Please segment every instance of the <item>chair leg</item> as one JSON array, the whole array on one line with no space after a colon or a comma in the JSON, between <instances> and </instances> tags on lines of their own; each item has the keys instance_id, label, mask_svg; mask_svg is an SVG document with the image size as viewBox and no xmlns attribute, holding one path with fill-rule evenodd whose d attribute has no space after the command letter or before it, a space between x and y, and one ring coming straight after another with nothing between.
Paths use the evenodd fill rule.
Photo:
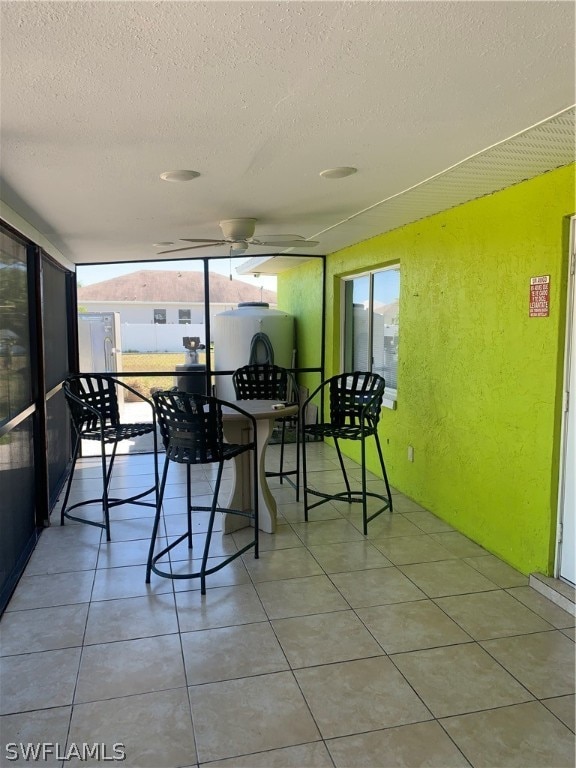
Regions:
<instances>
[{"instance_id":1,"label":"chair leg","mask_svg":"<svg viewBox=\"0 0 576 768\"><path fill-rule=\"evenodd\" d=\"M308 522L308 496L307 473L306 444L306 433L304 427L302 430L302 481L303 493L304 511L305 521ZM301 419L304 419L303 414Z\"/></svg>"},{"instance_id":2,"label":"chair leg","mask_svg":"<svg viewBox=\"0 0 576 768\"><path fill-rule=\"evenodd\" d=\"M192 549L193 542L192 537L192 507L191 488L190 465L188 465L186 474L187 480L187 526L188 548Z\"/></svg>"},{"instance_id":3,"label":"chair leg","mask_svg":"<svg viewBox=\"0 0 576 768\"><path fill-rule=\"evenodd\" d=\"M298 418L296 422L296 490L296 501L299 502L300 476L300 419Z\"/></svg>"},{"instance_id":4,"label":"chair leg","mask_svg":"<svg viewBox=\"0 0 576 768\"><path fill-rule=\"evenodd\" d=\"M362 486L362 503L363 525L363 535L367 537L368 533L367 506L366 483L366 468L365 445L365 438L362 434L361 442Z\"/></svg>"},{"instance_id":5,"label":"chair leg","mask_svg":"<svg viewBox=\"0 0 576 768\"><path fill-rule=\"evenodd\" d=\"M80 445L80 439L77 435L73 451L72 460L72 464L70 472L68 479L67 484L65 495L61 509L61 525L65 525L65 518L64 514L66 509L70 492L75 468L79 451Z\"/></svg>"},{"instance_id":6,"label":"chair leg","mask_svg":"<svg viewBox=\"0 0 576 768\"><path fill-rule=\"evenodd\" d=\"M217 506L223 467L223 462L220 461L218 469L212 505L211 507L207 533L206 536L201 568L200 572L201 586L201 594L206 595L206 576L205 574L213 530L214 520Z\"/></svg>"},{"instance_id":7,"label":"chair leg","mask_svg":"<svg viewBox=\"0 0 576 768\"><path fill-rule=\"evenodd\" d=\"M351 490L347 475L338 441L338 438L334 437L334 441L338 456L341 469L343 475L347 490L348 498L349 503L351 503Z\"/></svg>"},{"instance_id":8,"label":"chair leg","mask_svg":"<svg viewBox=\"0 0 576 768\"><path fill-rule=\"evenodd\" d=\"M169 465L169 460L167 456L165 460L159 491L157 487L157 502L152 534L147 563L146 576L145 583L150 584L152 563L157 535L160 519L164 493Z\"/></svg>"},{"instance_id":9,"label":"chair leg","mask_svg":"<svg viewBox=\"0 0 576 768\"><path fill-rule=\"evenodd\" d=\"M106 445L102 437L101 444L103 483L103 495L102 499L105 522L106 540L111 541L110 526L110 515L109 492L109 488L118 442L113 443L113 448L108 466L106 468L106 453L105 451Z\"/></svg>"},{"instance_id":10,"label":"chair leg","mask_svg":"<svg viewBox=\"0 0 576 768\"><path fill-rule=\"evenodd\" d=\"M280 484L283 484L285 476L292 475L296 475L295 483L288 478L288 482L295 488L296 494L296 500L298 503L300 496L300 456L299 452L300 448L299 444L300 438L300 419L298 415L296 422L296 435L295 439L296 451L296 470L284 471L284 463L286 439L286 425L287 419L282 419L282 428L280 448L280 458L279 471L277 475L280 479Z\"/></svg>"},{"instance_id":11,"label":"chair leg","mask_svg":"<svg viewBox=\"0 0 576 768\"><path fill-rule=\"evenodd\" d=\"M158 464L158 444L156 426L156 419L153 411L153 423L154 427L153 434L154 467L155 487L155 501L156 509L158 506L159 492L160 484Z\"/></svg>"},{"instance_id":12,"label":"chair leg","mask_svg":"<svg viewBox=\"0 0 576 768\"><path fill-rule=\"evenodd\" d=\"M253 474L254 496L254 541L255 559L259 559L259 504L257 488L258 478L258 451L256 434L254 435L253 458Z\"/></svg>"},{"instance_id":13,"label":"chair leg","mask_svg":"<svg viewBox=\"0 0 576 768\"><path fill-rule=\"evenodd\" d=\"M286 426L286 420L282 418L282 431L281 435L280 458L280 474L279 476L280 480L280 484L282 484L284 479L283 473L284 459L285 434Z\"/></svg>"},{"instance_id":14,"label":"chair leg","mask_svg":"<svg viewBox=\"0 0 576 768\"><path fill-rule=\"evenodd\" d=\"M380 462L387 493L389 505L389 511L392 512L393 510L392 496L390 488L385 465L379 437L376 430L375 435L376 444Z\"/></svg>"}]
</instances>

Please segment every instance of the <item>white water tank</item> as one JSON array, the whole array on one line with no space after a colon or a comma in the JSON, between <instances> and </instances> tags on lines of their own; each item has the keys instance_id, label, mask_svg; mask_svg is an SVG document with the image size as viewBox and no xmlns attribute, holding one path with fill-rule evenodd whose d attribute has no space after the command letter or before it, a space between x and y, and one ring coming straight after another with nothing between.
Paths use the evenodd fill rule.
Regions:
<instances>
[{"instance_id":1,"label":"white water tank","mask_svg":"<svg viewBox=\"0 0 576 768\"><path fill-rule=\"evenodd\" d=\"M271 362L282 367L292 368L293 355L295 344L295 332L294 317L284 312L272 309L265 303L240 303L237 309L226 311L215 315L213 324L214 371L234 370L251 362L251 351L255 352L255 363ZM231 376L216 376L216 396L225 400L235 400L235 393ZM273 361L268 358L267 352L270 347L273 353Z\"/></svg>"}]
</instances>

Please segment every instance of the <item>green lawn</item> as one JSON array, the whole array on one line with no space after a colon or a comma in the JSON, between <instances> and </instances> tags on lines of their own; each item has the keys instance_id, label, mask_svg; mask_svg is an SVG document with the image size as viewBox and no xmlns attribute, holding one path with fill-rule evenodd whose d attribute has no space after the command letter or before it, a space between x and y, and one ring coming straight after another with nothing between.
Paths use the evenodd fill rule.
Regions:
<instances>
[{"instance_id":1,"label":"green lawn","mask_svg":"<svg viewBox=\"0 0 576 768\"><path fill-rule=\"evenodd\" d=\"M152 388L170 389L174 384L174 372L177 365L185 364L185 353L122 353L122 366L124 374L131 371L153 371L158 373L152 376L141 376L135 377L123 376L121 380L142 394L148 397ZM158 374L166 372L165 377Z\"/></svg>"},{"instance_id":2,"label":"green lawn","mask_svg":"<svg viewBox=\"0 0 576 768\"><path fill-rule=\"evenodd\" d=\"M122 365L124 374L131 371L145 371L158 372L154 375L133 377L123 375L122 380L148 398L152 388L169 389L175 385L175 372L176 366L186 364L187 356L183 353L122 353ZM202 355L199 362L204 362Z\"/></svg>"}]
</instances>

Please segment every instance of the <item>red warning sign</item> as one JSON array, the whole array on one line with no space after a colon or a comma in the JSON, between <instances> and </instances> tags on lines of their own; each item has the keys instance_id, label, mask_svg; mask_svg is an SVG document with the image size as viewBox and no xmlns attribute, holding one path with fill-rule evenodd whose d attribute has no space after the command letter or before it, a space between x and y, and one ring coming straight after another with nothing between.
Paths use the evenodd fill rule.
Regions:
<instances>
[{"instance_id":1,"label":"red warning sign","mask_svg":"<svg viewBox=\"0 0 576 768\"><path fill-rule=\"evenodd\" d=\"M550 280L550 275L530 277L530 292L529 317L549 317Z\"/></svg>"}]
</instances>

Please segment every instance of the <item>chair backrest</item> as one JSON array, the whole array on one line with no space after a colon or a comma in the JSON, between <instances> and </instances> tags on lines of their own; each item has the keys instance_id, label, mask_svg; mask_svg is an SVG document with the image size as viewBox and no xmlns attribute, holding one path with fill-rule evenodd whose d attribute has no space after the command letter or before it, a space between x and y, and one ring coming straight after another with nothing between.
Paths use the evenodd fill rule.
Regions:
<instances>
[{"instance_id":1,"label":"chair backrest","mask_svg":"<svg viewBox=\"0 0 576 768\"><path fill-rule=\"evenodd\" d=\"M220 461L224 456L224 447L222 412L222 401L210 396L174 390L153 392L153 397L161 435L167 456L171 460L179 463L198 464Z\"/></svg>"},{"instance_id":2,"label":"chair backrest","mask_svg":"<svg viewBox=\"0 0 576 768\"><path fill-rule=\"evenodd\" d=\"M375 430L380 418L380 414L385 387L385 380L380 375L368 372L355 371L334 376L325 382L329 389L330 396L329 401L330 423L336 426L359 426L364 418L364 427L371 431Z\"/></svg>"},{"instance_id":3,"label":"chair backrest","mask_svg":"<svg viewBox=\"0 0 576 768\"><path fill-rule=\"evenodd\" d=\"M265 364L249 364L237 369L233 374L232 378L237 399L242 400L276 400L283 401L292 400L294 396L289 390L290 375L287 369L275 365Z\"/></svg>"},{"instance_id":4,"label":"chair backrest","mask_svg":"<svg viewBox=\"0 0 576 768\"><path fill-rule=\"evenodd\" d=\"M97 374L77 374L67 378L63 384L63 389L70 411L75 430L80 435L86 432L92 432L106 426L116 427L120 422L116 382L115 377Z\"/></svg>"}]
</instances>

